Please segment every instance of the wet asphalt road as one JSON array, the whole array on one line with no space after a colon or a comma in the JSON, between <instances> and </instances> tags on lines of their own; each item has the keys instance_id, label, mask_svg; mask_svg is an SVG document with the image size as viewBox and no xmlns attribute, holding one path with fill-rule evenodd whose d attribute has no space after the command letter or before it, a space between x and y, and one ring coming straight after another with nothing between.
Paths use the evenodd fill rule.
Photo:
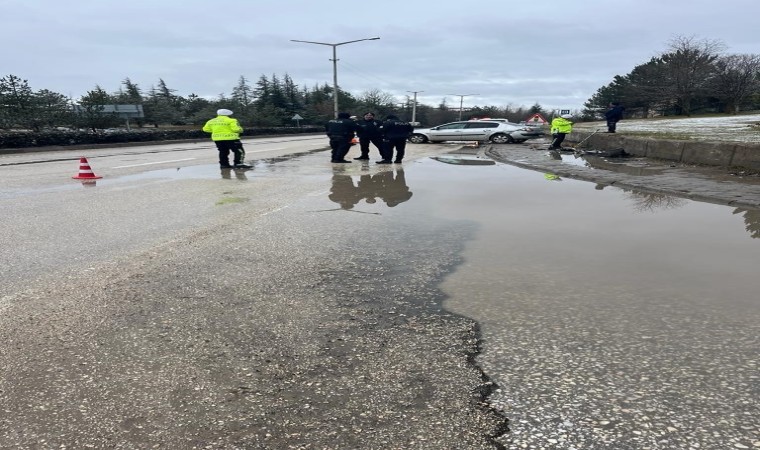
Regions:
<instances>
[{"instance_id":1,"label":"wet asphalt road","mask_svg":"<svg viewBox=\"0 0 760 450\"><path fill-rule=\"evenodd\" d=\"M533 176L510 172L512 178L522 177L526 182L501 183L498 219L485 222L477 240L469 244L463 255L469 262L444 282L444 291L451 295L446 308L478 320L485 340L477 362L499 387L489 400L510 418L510 432L498 438L506 448L615 449L739 449L760 447L760 379L758 375L758 321L760 317L760 285L755 274L760 261L758 242L760 179L755 175L717 168L691 167L640 158L593 158L588 161L566 154L560 160L551 158L546 151L529 147L491 146L481 151L511 165L533 169ZM544 181L529 193L516 188L533 178ZM512 237L512 242L499 251L494 242ZM540 203L544 210L534 211L530 204ZM477 298L461 299L477 289ZM543 180L542 173L562 176Z\"/></svg>"},{"instance_id":2,"label":"wet asphalt road","mask_svg":"<svg viewBox=\"0 0 760 450\"><path fill-rule=\"evenodd\" d=\"M530 435L511 440L506 432L506 416L489 408L488 395L494 387L473 363L480 346L478 325L474 320L445 311L446 296L439 287L444 278L463 264L464 246L477 232L473 223L435 219L434 211L414 212L409 201L390 207L342 209L332 199L343 176L364 174L359 164L334 170L317 154L279 162L243 180L232 179L209 193L189 192L199 204L207 194L218 216L168 240L59 278L47 279L5 295L0 304L0 340L5 343L0 358L3 375L0 384L0 448L495 448L678 448L687 441L649 440L637 447L617 435L620 423L630 413L622 403L617 415L582 428L593 432L573 441L587 444L578 447L548 436L547 429L580 437L550 402L567 394L582 403L585 386L564 392L545 390L567 368L547 366L524 383L534 397L519 405L497 400L503 409L528 407L542 418L541 423L516 425ZM533 322L556 327L573 319L527 308L514 318L513 339L500 343L502 349L517 348L512 358L531 359L530 346L546 338L527 325ZM531 158L536 169L551 171L564 170L526 146L503 146L509 153L493 154L498 148L472 150L521 165ZM686 418L653 418L658 427L677 429ZM610 391L637 384L621 371ZM732 189L751 200L754 190ZM416 165L411 158L405 170L412 175ZM748 400L746 412L756 411L756 403ZM218 182L212 179L201 182L206 189ZM744 448L739 440L727 448ZM587 336L578 336L578 342L590 342ZM299 183L288 182L296 172ZM577 314L595 314L592 308ZM730 202L715 196L715 203ZM752 424L727 418L731 423ZM550 360L563 361L559 353Z\"/></svg>"},{"instance_id":3,"label":"wet asphalt road","mask_svg":"<svg viewBox=\"0 0 760 450\"><path fill-rule=\"evenodd\" d=\"M133 203L118 184L72 191L45 193L53 215L56 194L82 218L104 216L98 224L79 222L100 239L119 235L111 230L134 227L153 216L176 233L151 231L144 245L130 241L87 262L87 247L76 237L71 243L82 247L70 269L59 268L27 285L17 271L0 298L0 368L0 448L494 448L494 436L505 430L505 420L484 403L492 386L471 361L478 348L476 323L443 311L437 283L457 262L464 231L452 224L434 224L386 206L368 215L340 209L330 198L331 179L362 168L332 168L323 152L262 162L242 180L236 173L228 178L211 164L209 175L171 181L135 180L154 202ZM195 227L165 220L188 207L196 212L181 217L197 223ZM431 155L451 148L428 146ZM20 190L5 201L17 204ZM18 247L34 245L34 239L25 239ZM111 207L107 192L120 200ZM371 166L372 173L394 169ZM38 222L45 223L43 210L38 210ZM64 236L43 236L52 243Z\"/></svg>"}]
</instances>

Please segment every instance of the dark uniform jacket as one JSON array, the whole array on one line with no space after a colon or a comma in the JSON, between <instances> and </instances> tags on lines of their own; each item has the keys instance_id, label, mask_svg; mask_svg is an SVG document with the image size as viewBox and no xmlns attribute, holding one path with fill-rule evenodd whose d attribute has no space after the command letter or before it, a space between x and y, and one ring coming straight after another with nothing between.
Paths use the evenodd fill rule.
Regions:
<instances>
[{"instance_id":1,"label":"dark uniform jacket","mask_svg":"<svg viewBox=\"0 0 760 450\"><path fill-rule=\"evenodd\" d=\"M383 137L388 140L407 139L412 134L414 127L408 122L397 119L387 119L383 124L382 129Z\"/></svg>"},{"instance_id":2,"label":"dark uniform jacket","mask_svg":"<svg viewBox=\"0 0 760 450\"><path fill-rule=\"evenodd\" d=\"M339 118L328 121L325 127L326 134L332 139L338 140L343 139L349 140L354 137L354 134L357 128L356 123L349 118Z\"/></svg>"},{"instance_id":3,"label":"dark uniform jacket","mask_svg":"<svg viewBox=\"0 0 760 450\"><path fill-rule=\"evenodd\" d=\"M623 117L623 112L625 107L618 105L614 106L605 113L606 120L611 121L620 121Z\"/></svg>"},{"instance_id":4,"label":"dark uniform jacket","mask_svg":"<svg viewBox=\"0 0 760 450\"><path fill-rule=\"evenodd\" d=\"M358 138L377 138L381 137L381 132L382 122L374 119L370 120L363 119L356 122Z\"/></svg>"}]
</instances>

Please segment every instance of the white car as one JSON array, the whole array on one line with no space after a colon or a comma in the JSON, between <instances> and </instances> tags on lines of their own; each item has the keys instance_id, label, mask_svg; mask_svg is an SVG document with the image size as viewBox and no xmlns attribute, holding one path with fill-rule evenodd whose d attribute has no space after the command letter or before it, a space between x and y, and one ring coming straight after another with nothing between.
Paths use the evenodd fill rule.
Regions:
<instances>
[{"instance_id":1,"label":"white car","mask_svg":"<svg viewBox=\"0 0 760 450\"><path fill-rule=\"evenodd\" d=\"M476 120L449 123L430 128L415 129L408 140L413 143L418 143L453 141L467 141L490 142L499 144L508 143L524 142L525 140L540 137L543 133L538 130L523 126L499 121Z\"/></svg>"}]
</instances>

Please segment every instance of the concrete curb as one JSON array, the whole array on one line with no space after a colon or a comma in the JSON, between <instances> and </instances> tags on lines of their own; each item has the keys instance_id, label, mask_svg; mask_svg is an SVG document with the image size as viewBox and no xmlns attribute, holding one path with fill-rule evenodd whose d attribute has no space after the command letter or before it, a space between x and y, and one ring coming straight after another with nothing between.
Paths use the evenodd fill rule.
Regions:
<instances>
[{"instance_id":1,"label":"concrete curb","mask_svg":"<svg viewBox=\"0 0 760 450\"><path fill-rule=\"evenodd\" d=\"M580 142L584 139L588 138L583 147L599 150L611 150L621 148L632 155L680 162L690 164L706 165L726 167L740 167L755 170L760 170L760 144L744 144L728 142L713 142L674 140L633 137L619 134L597 133L592 136L592 132L574 131L567 138L568 142Z\"/></svg>"}]
</instances>

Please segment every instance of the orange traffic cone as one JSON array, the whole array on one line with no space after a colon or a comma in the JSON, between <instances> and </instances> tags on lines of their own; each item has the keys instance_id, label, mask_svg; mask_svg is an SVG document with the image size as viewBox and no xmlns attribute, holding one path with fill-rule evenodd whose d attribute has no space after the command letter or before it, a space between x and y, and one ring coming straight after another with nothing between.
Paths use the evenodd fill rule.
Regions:
<instances>
[{"instance_id":1,"label":"orange traffic cone","mask_svg":"<svg viewBox=\"0 0 760 450\"><path fill-rule=\"evenodd\" d=\"M86 158L81 156L80 160L79 174L72 177L74 179L80 179L91 180L103 178L100 176L96 176L93 172Z\"/></svg>"}]
</instances>

